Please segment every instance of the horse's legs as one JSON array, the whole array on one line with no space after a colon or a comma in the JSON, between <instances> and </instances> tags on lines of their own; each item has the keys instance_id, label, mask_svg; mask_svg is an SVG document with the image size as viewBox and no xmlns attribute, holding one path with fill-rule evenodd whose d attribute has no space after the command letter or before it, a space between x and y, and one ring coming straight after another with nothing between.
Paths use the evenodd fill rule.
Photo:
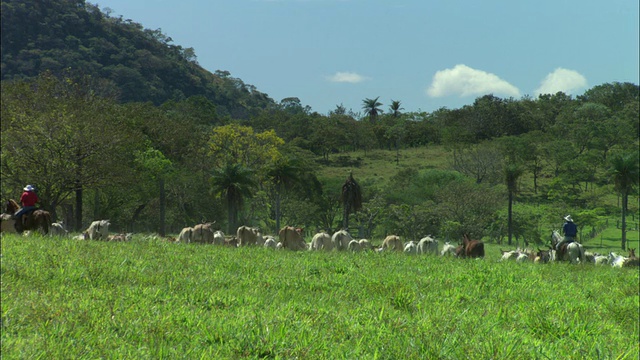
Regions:
<instances>
[{"instance_id":1,"label":"horse's legs","mask_svg":"<svg viewBox=\"0 0 640 360\"><path fill-rule=\"evenodd\" d=\"M20 234L22 233L24 229L21 219L17 219L14 223L14 228L15 228L17 233Z\"/></svg>"}]
</instances>

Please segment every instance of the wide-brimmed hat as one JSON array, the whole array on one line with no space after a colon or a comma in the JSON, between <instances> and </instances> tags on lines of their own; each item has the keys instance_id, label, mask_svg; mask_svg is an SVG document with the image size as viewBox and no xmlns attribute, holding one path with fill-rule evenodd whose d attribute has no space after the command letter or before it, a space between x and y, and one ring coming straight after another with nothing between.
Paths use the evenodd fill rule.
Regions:
<instances>
[{"instance_id":1,"label":"wide-brimmed hat","mask_svg":"<svg viewBox=\"0 0 640 360\"><path fill-rule=\"evenodd\" d=\"M36 188L31 185L26 185L26 188L25 186L24 191L31 191L36 190L34 189Z\"/></svg>"},{"instance_id":2,"label":"wide-brimmed hat","mask_svg":"<svg viewBox=\"0 0 640 360\"><path fill-rule=\"evenodd\" d=\"M565 220L569 222L573 222L573 220L570 215L568 215L564 217L564 221Z\"/></svg>"}]
</instances>

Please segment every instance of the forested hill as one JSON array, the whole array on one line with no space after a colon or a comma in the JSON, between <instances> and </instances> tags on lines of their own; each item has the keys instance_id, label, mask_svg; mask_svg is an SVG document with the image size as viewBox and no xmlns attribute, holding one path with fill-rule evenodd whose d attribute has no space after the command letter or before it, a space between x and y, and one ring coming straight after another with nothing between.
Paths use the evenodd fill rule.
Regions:
<instances>
[{"instance_id":1,"label":"forested hill","mask_svg":"<svg viewBox=\"0 0 640 360\"><path fill-rule=\"evenodd\" d=\"M194 49L172 44L172 39L158 30L145 29L140 23L103 13L97 6L82 0L9 0L1 2L1 80L31 78L47 70L55 74L71 71L82 71L82 75L105 79L115 88L120 102L152 102L157 105L171 99L180 100L196 95L202 95L215 104L219 115L228 115L234 118L246 118L256 110L270 107L274 102L269 96L225 71L217 71L213 74L198 65Z\"/></svg>"}]
</instances>

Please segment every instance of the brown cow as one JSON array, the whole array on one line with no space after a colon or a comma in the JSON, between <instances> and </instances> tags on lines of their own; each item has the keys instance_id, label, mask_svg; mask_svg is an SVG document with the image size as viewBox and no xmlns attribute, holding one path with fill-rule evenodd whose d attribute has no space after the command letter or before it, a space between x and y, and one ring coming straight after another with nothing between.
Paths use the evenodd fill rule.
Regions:
<instances>
[{"instance_id":1,"label":"brown cow","mask_svg":"<svg viewBox=\"0 0 640 360\"><path fill-rule=\"evenodd\" d=\"M485 254L484 249L484 242L477 240L471 240L467 234L463 234L463 242L464 246L465 256L471 258L484 258Z\"/></svg>"},{"instance_id":2,"label":"brown cow","mask_svg":"<svg viewBox=\"0 0 640 360\"><path fill-rule=\"evenodd\" d=\"M635 249L630 248L629 251L629 257L623 261L622 267L629 267L640 266L640 259L636 256L635 251Z\"/></svg>"},{"instance_id":3,"label":"brown cow","mask_svg":"<svg viewBox=\"0 0 640 360\"><path fill-rule=\"evenodd\" d=\"M295 228L291 226L284 226L279 232L279 240L283 248L295 251L302 250L307 250L308 248L306 243L302 237L302 232L300 228Z\"/></svg>"},{"instance_id":4,"label":"brown cow","mask_svg":"<svg viewBox=\"0 0 640 360\"><path fill-rule=\"evenodd\" d=\"M455 255L456 257L465 258L466 256L465 248L463 244L459 244L455 249Z\"/></svg>"}]
</instances>

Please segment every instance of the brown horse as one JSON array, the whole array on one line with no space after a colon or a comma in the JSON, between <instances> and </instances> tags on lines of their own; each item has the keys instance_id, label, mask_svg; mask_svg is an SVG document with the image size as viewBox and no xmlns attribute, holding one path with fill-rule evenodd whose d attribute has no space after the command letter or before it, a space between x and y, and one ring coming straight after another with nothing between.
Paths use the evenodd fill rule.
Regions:
<instances>
[{"instance_id":1,"label":"brown horse","mask_svg":"<svg viewBox=\"0 0 640 360\"><path fill-rule=\"evenodd\" d=\"M41 209L37 209L22 216L22 219L17 219L15 225L16 230L19 234L26 230L38 230L47 235L52 223L51 216L49 212ZM5 208L5 212L9 214L14 214L21 209L15 200L11 199L7 201Z\"/></svg>"}]
</instances>

